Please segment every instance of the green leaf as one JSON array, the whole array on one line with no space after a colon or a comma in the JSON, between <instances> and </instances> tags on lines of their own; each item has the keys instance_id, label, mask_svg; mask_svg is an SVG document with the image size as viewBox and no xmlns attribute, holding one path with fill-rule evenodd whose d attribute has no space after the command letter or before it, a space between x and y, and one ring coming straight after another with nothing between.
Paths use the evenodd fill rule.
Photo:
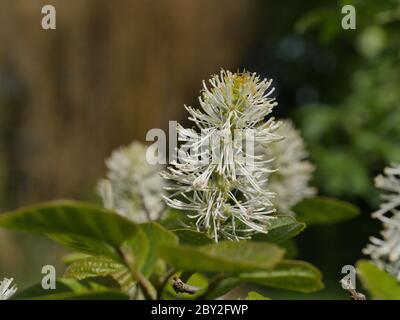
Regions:
<instances>
[{"instance_id":1,"label":"green leaf","mask_svg":"<svg viewBox=\"0 0 400 320\"><path fill-rule=\"evenodd\" d=\"M109 276L118 282L119 286L122 290L126 291L131 288L134 282L130 273L124 265L120 264L109 258L97 256L98 257L87 257L80 260L74 261L67 269L64 274L64 278L68 279L69 278L80 280L96 277L104 277Z\"/></svg>"},{"instance_id":2,"label":"green leaf","mask_svg":"<svg viewBox=\"0 0 400 320\"><path fill-rule=\"evenodd\" d=\"M74 252L67 254L62 257L62 261L66 267L77 261L87 258L91 257L90 255L78 252Z\"/></svg>"},{"instance_id":3,"label":"green leaf","mask_svg":"<svg viewBox=\"0 0 400 320\"><path fill-rule=\"evenodd\" d=\"M258 241L264 241L268 242L279 243L292 238L298 235L302 231L306 228L306 224L301 222L296 221L295 217L287 216L277 216L276 218L271 220L271 224L268 229L268 233L266 234L259 233L254 235L251 240Z\"/></svg>"},{"instance_id":4,"label":"green leaf","mask_svg":"<svg viewBox=\"0 0 400 320\"><path fill-rule=\"evenodd\" d=\"M121 291L113 290L106 290L102 291L87 292L79 293L74 293L74 292L62 294L50 295L46 296L42 296L39 298L34 298L34 300L129 300L129 296Z\"/></svg>"},{"instance_id":5,"label":"green leaf","mask_svg":"<svg viewBox=\"0 0 400 320\"><path fill-rule=\"evenodd\" d=\"M141 224L132 236L121 244L120 248L126 259L132 263L132 267L146 276L151 274L156 261L156 253L157 247L161 244L178 244L178 239L174 234L156 223L150 223L146 224ZM51 238L61 243L62 245L76 249L80 251L92 254L106 256L121 262L116 250L111 246L103 242L80 236L60 235L51 235ZM123 282L129 281L129 274L125 273L121 275Z\"/></svg>"},{"instance_id":6,"label":"green leaf","mask_svg":"<svg viewBox=\"0 0 400 320\"><path fill-rule=\"evenodd\" d=\"M362 260L357 262L357 269L359 273L363 286L367 289L373 299L386 300L400 300L400 285L397 280L393 276L386 272L378 268L376 265L369 261Z\"/></svg>"},{"instance_id":7,"label":"green leaf","mask_svg":"<svg viewBox=\"0 0 400 320\"><path fill-rule=\"evenodd\" d=\"M117 261L122 262L120 257L118 253L117 254L117 249L103 241L94 239L87 237L78 235L70 234L46 234L49 238L63 246L68 248L73 249L86 254L95 255L107 256Z\"/></svg>"},{"instance_id":8,"label":"green leaf","mask_svg":"<svg viewBox=\"0 0 400 320\"><path fill-rule=\"evenodd\" d=\"M261 242L246 242L222 242L215 244L198 247L199 246L163 246L159 253L162 258L178 270L190 271L195 268L197 272L236 272L254 270L264 270L269 269L276 265L283 256L284 251L275 245Z\"/></svg>"},{"instance_id":9,"label":"green leaf","mask_svg":"<svg viewBox=\"0 0 400 320\"><path fill-rule=\"evenodd\" d=\"M16 211L4 214L0 216L0 227L38 234L67 234L85 237L103 241L115 247L119 247L119 245L134 234L138 229L137 225L109 210L105 209L89 204L73 201L53 201L22 208Z\"/></svg>"},{"instance_id":10,"label":"green leaf","mask_svg":"<svg viewBox=\"0 0 400 320\"><path fill-rule=\"evenodd\" d=\"M173 233L162 226L154 222L150 223L141 224L141 228L147 236L149 245L147 257L145 262L142 268L142 272L145 276L150 275L154 268L157 258L157 254L158 248L162 245L178 245L178 237Z\"/></svg>"},{"instance_id":11,"label":"green leaf","mask_svg":"<svg viewBox=\"0 0 400 320\"><path fill-rule=\"evenodd\" d=\"M239 278L243 281L265 286L270 287L296 291L303 292L311 292L319 290L323 288L322 277L320 271L310 264L302 261L288 260L282 260L273 270L240 274Z\"/></svg>"},{"instance_id":12,"label":"green leaf","mask_svg":"<svg viewBox=\"0 0 400 320\"><path fill-rule=\"evenodd\" d=\"M130 270L135 270L141 273L143 268L146 262L149 250L149 241L146 234L141 227L134 234L134 235L127 240L121 244L120 249L124 256L124 260L130 268Z\"/></svg>"},{"instance_id":13,"label":"green leaf","mask_svg":"<svg viewBox=\"0 0 400 320\"><path fill-rule=\"evenodd\" d=\"M271 299L260 294L256 292L252 291L251 292L250 291L245 299L246 300L271 300Z\"/></svg>"},{"instance_id":14,"label":"green leaf","mask_svg":"<svg viewBox=\"0 0 400 320\"><path fill-rule=\"evenodd\" d=\"M179 240L179 243L186 245L200 246L210 244L214 242L214 241L205 234L194 230L186 229L174 229L176 230L171 230L178 236Z\"/></svg>"},{"instance_id":15,"label":"green leaf","mask_svg":"<svg viewBox=\"0 0 400 320\"><path fill-rule=\"evenodd\" d=\"M188 214L190 214L190 212L179 210L172 208L168 208L165 213L164 212L163 219L159 222L163 225L162 226L170 230L183 228L181 227L186 224L190 223L191 218L188 218Z\"/></svg>"},{"instance_id":16,"label":"green leaf","mask_svg":"<svg viewBox=\"0 0 400 320\"><path fill-rule=\"evenodd\" d=\"M221 297L240 285L242 282L240 279L236 278L228 278L224 279L219 283L217 285L212 291L208 292L206 299L208 300L212 299L216 299L220 297Z\"/></svg>"},{"instance_id":17,"label":"green leaf","mask_svg":"<svg viewBox=\"0 0 400 320\"><path fill-rule=\"evenodd\" d=\"M52 290L45 290L40 283L33 286L23 291L19 292L13 296L13 300L23 300L27 299L32 300L126 300L130 298L127 295L120 291L113 289L109 289L90 281L82 282L71 279L58 279L56 282L56 289Z\"/></svg>"},{"instance_id":18,"label":"green leaf","mask_svg":"<svg viewBox=\"0 0 400 320\"><path fill-rule=\"evenodd\" d=\"M323 225L339 223L340 222L351 219L359 215L360 210L352 204L334 199L322 197L314 197L316 198L305 199L296 205L293 210L296 214L297 219L306 223L309 225Z\"/></svg>"},{"instance_id":19,"label":"green leaf","mask_svg":"<svg viewBox=\"0 0 400 320\"><path fill-rule=\"evenodd\" d=\"M127 270L125 266L118 263L111 259L104 257L96 256L98 257L89 257L73 262L66 270L64 274L64 278L71 278L81 280L91 277L105 276L122 271L123 270Z\"/></svg>"},{"instance_id":20,"label":"green leaf","mask_svg":"<svg viewBox=\"0 0 400 320\"><path fill-rule=\"evenodd\" d=\"M33 285L34 286L29 287L26 289L21 291L17 291L17 293L11 298L14 300L29 299L38 298L42 296L46 296L52 294L59 294L68 293L72 292L72 289L65 283L60 279L59 278L56 282L56 289L52 290L44 290L41 283Z\"/></svg>"},{"instance_id":21,"label":"green leaf","mask_svg":"<svg viewBox=\"0 0 400 320\"><path fill-rule=\"evenodd\" d=\"M283 242L280 242L279 245L281 248L285 250L285 254L284 258L287 259L293 259L297 258L298 254L298 248L296 242L292 239L290 239Z\"/></svg>"}]
</instances>

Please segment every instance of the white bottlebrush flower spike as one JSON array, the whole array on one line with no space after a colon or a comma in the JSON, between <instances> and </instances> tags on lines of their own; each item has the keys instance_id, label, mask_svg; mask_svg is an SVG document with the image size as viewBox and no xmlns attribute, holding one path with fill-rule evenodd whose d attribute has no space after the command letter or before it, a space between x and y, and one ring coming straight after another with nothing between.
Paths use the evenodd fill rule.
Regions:
<instances>
[{"instance_id":1,"label":"white bottlebrush flower spike","mask_svg":"<svg viewBox=\"0 0 400 320\"><path fill-rule=\"evenodd\" d=\"M262 80L253 72L233 73L222 70L219 75L214 76L209 80L210 88L204 81L202 93L199 99L200 109L185 106L190 115L189 119L195 123L197 131L178 126L178 138L186 144L178 153L178 161L173 162L163 176L172 182L168 189L171 194L166 199L169 206L181 210L187 211L189 218L194 219L197 230L205 232L217 241L221 239L237 240L248 238L255 232L266 233L274 209L271 200L275 194L264 189L265 180L270 171L270 160L264 155L254 156L254 152L240 144L246 136L253 136L246 141L251 141L255 147L261 144L266 145L282 138L275 132L279 126L272 117L266 120L276 103L274 98L270 97L274 90L270 88L271 80Z\"/></svg>"},{"instance_id":2,"label":"white bottlebrush flower spike","mask_svg":"<svg viewBox=\"0 0 400 320\"><path fill-rule=\"evenodd\" d=\"M13 280L12 278L8 279L9 278L4 278L3 281L0 281L0 300L7 300L13 296L17 290L17 289L16 285L11 286Z\"/></svg>"},{"instance_id":3,"label":"white bottlebrush flower spike","mask_svg":"<svg viewBox=\"0 0 400 320\"><path fill-rule=\"evenodd\" d=\"M268 189L276 193L276 196L273 202L279 214L293 214L291 208L303 199L314 196L317 190L309 186L309 183L312 178L312 174L314 170L312 163L306 160L308 156L303 139L290 120L283 120L281 125L277 132L285 139L268 145L268 147L263 149L267 156L274 159L274 164L278 169L270 174L267 185Z\"/></svg>"},{"instance_id":4,"label":"white bottlebrush flower spike","mask_svg":"<svg viewBox=\"0 0 400 320\"><path fill-rule=\"evenodd\" d=\"M370 238L371 243L362 251L371 257L374 262L381 268L385 270L394 276L400 281L400 165L394 165L385 169L385 175L379 175L375 181L376 186L386 192L382 197L384 201L381 205L379 210L375 212L372 216L382 221L383 225L382 237L381 239L373 237Z\"/></svg>"},{"instance_id":5,"label":"white bottlebrush flower spike","mask_svg":"<svg viewBox=\"0 0 400 320\"><path fill-rule=\"evenodd\" d=\"M160 175L161 167L157 165L151 165L147 162L146 155L146 146L138 142L133 142L131 145L120 148L112 152L111 156L106 161L106 165L108 169L107 178L99 182L98 187L98 191L106 208L111 209L133 221L140 223L159 219L163 213L164 205L162 198L162 194L164 191L164 181Z\"/></svg>"}]
</instances>

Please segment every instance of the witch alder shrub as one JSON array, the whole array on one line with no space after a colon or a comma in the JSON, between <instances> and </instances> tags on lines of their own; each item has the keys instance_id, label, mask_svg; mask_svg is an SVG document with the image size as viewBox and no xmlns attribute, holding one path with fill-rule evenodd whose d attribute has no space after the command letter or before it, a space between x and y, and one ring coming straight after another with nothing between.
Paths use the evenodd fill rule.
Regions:
<instances>
[{"instance_id":1,"label":"witch alder shrub","mask_svg":"<svg viewBox=\"0 0 400 320\"><path fill-rule=\"evenodd\" d=\"M400 164L393 164L392 166L385 168L383 175L378 175L375 179L375 183L376 187L383 191L382 200L379 210L373 213L372 217L377 219L382 222L383 228L380 238L376 237L370 237L370 243L364 248L363 253L370 256L370 261L363 260L358 262L358 267L361 279L372 297L378 299L400 299L400 199Z\"/></svg>"},{"instance_id":2,"label":"witch alder shrub","mask_svg":"<svg viewBox=\"0 0 400 320\"><path fill-rule=\"evenodd\" d=\"M277 121L269 115L277 104L272 95L271 80L262 79L254 73L222 71L204 84L199 100L200 108L187 107L189 118L197 129L191 130L178 126L179 139L191 150L179 149L179 161L172 162L167 169L147 163L144 146L136 142L114 151L106 163L108 170L106 178L100 181L97 188L104 206L74 201L53 201L26 207L0 216L0 227L43 235L74 251L65 257L66 271L56 284L56 290L48 291L42 289L40 284L14 295L15 299L217 299L244 283L302 292L311 292L323 288L322 277L317 268L304 261L296 260L293 251L284 249L293 247L292 239L306 228L306 223L316 225L336 223L357 216L358 208L338 200L315 196L316 191L308 185L313 170L300 135L288 120ZM1 283L2 297L10 298L16 287L9 289L9 280ZM210 149L202 148L204 140L195 140L196 132L205 133L206 139L213 142ZM253 149L242 143L247 136L250 131ZM262 295L250 291L248 299L265 299ZM232 138L238 131L240 140Z\"/></svg>"}]
</instances>

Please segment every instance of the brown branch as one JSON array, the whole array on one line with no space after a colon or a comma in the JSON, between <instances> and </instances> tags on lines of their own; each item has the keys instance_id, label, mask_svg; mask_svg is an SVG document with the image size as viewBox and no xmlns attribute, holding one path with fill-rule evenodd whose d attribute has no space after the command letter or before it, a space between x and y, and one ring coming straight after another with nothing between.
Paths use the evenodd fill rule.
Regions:
<instances>
[{"instance_id":1,"label":"brown branch","mask_svg":"<svg viewBox=\"0 0 400 320\"><path fill-rule=\"evenodd\" d=\"M185 283L180 279L176 277L173 278L172 286L175 292L178 293L184 293L193 294L197 293L200 289L200 288L193 286L189 285Z\"/></svg>"},{"instance_id":2,"label":"brown branch","mask_svg":"<svg viewBox=\"0 0 400 320\"><path fill-rule=\"evenodd\" d=\"M122 248L118 248L118 252L120 256L125 263L132 276L132 277L138 284L144 295L146 299L150 300L154 300L156 297L156 292L154 288L150 282L138 271L135 268L134 258L129 254L126 254Z\"/></svg>"},{"instance_id":3,"label":"brown branch","mask_svg":"<svg viewBox=\"0 0 400 320\"><path fill-rule=\"evenodd\" d=\"M341 284L343 289L345 290L350 294L350 298L353 300L366 300L366 299L365 295L356 291L353 287L350 280L346 282L343 278L340 282Z\"/></svg>"}]
</instances>

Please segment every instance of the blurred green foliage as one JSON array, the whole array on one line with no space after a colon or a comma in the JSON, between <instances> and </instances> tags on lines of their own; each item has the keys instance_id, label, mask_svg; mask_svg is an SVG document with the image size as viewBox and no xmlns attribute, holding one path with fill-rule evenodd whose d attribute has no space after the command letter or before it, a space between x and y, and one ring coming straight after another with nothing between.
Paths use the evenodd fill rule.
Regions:
<instances>
[{"instance_id":1,"label":"blurred green foliage","mask_svg":"<svg viewBox=\"0 0 400 320\"><path fill-rule=\"evenodd\" d=\"M356 7L357 30L343 30L339 22L341 18L337 5L314 10L303 17L297 24L297 29L303 32L315 33L321 43L327 46L344 47L350 52L355 52L355 56L341 53L339 63L348 66L349 77L343 80L348 83L347 93L338 92L337 103L314 103L301 108L297 113L303 134L308 143L312 157L317 166L316 182L322 191L329 194L350 199L361 198L374 206L377 199L372 178L387 164L400 161L400 7L400 1L385 0L387 1L339 1L342 5L352 3ZM330 89L336 91L335 86Z\"/></svg>"}]
</instances>

